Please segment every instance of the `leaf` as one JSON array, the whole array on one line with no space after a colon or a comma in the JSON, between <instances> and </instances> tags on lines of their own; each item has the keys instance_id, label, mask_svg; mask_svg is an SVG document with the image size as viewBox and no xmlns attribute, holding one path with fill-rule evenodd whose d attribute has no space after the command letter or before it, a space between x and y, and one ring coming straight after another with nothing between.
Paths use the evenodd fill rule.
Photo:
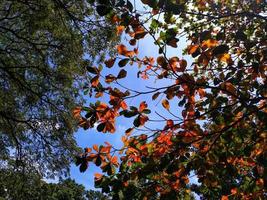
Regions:
<instances>
[{"instance_id":1,"label":"leaf","mask_svg":"<svg viewBox=\"0 0 267 200\"><path fill-rule=\"evenodd\" d=\"M162 102L163 107L168 110L170 109L169 101L166 99L165 98Z\"/></svg>"},{"instance_id":2,"label":"leaf","mask_svg":"<svg viewBox=\"0 0 267 200\"><path fill-rule=\"evenodd\" d=\"M103 174L97 173L94 174L95 179L94 177L95 181L99 181L103 178Z\"/></svg>"},{"instance_id":3,"label":"leaf","mask_svg":"<svg viewBox=\"0 0 267 200\"><path fill-rule=\"evenodd\" d=\"M228 200L229 199L227 195L223 195L221 198L221 200Z\"/></svg>"},{"instance_id":4,"label":"leaf","mask_svg":"<svg viewBox=\"0 0 267 200\"><path fill-rule=\"evenodd\" d=\"M129 58L125 58L125 59L120 60L118 64L120 66L118 67L123 67L128 63L130 59Z\"/></svg>"},{"instance_id":5,"label":"leaf","mask_svg":"<svg viewBox=\"0 0 267 200\"><path fill-rule=\"evenodd\" d=\"M125 101L121 101L120 106L123 110L125 110L129 107L128 106Z\"/></svg>"},{"instance_id":6,"label":"leaf","mask_svg":"<svg viewBox=\"0 0 267 200\"><path fill-rule=\"evenodd\" d=\"M145 109L147 108L147 103L144 101L140 103L139 108L139 112L141 112Z\"/></svg>"},{"instance_id":7,"label":"leaf","mask_svg":"<svg viewBox=\"0 0 267 200\"><path fill-rule=\"evenodd\" d=\"M187 66L187 61L183 59L179 61L179 68L176 70L179 72L184 72Z\"/></svg>"},{"instance_id":8,"label":"leaf","mask_svg":"<svg viewBox=\"0 0 267 200\"><path fill-rule=\"evenodd\" d=\"M105 77L105 81L106 83L110 83L117 79L114 75L110 74Z\"/></svg>"},{"instance_id":9,"label":"leaf","mask_svg":"<svg viewBox=\"0 0 267 200\"><path fill-rule=\"evenodd\" d=\"M81 171L79 172L83 172L81 173L85 172L88 167L88 162L87 161L83 161L80 166L79 170Z\"/></svg>"},{"instance_id":10,"label":"leaf","mask_svg":"<svg viewBox=\"0 0 267 200\"><path fill-rule=\"evenodd\" d=\"M231 56L227 53L223 53L225 54L220 54L217 56L219 61L224 62L228 64L232 63L232 61Z\"/></svg>"},{"instance_id":11,"label":"leaf","mask_svg":"<svg viewBox=\"0 0 267 200\"><path fill-rule=\"evenodd\" d=\"M86 68L88 72L94 74L98 74L99 72L97 68L95 67L91 67L87 66Z\"/></svg>"},{"instance_id":12,"label":"leaf","mask_svg":"<svg viewBox=\"0 0 267 200\"><path fill-rule=\"evenodd\" d=\"M139 116L137 117L136 117L133 123L133 124L135 127L139 127L140 125L140 120Z\"/></svg>"},{"instance_id":13,"label":"leaf","mask_svg":"<svg viewBox=\"0 0 267 200\"><path fill-rule=\"evenodd\" d=\"M100 155L99 154L96 158L95 162L96 166L100 166L102 162Z\"/></svg>"},{"instance_id":14,"label":"leaf","mask_svg":"<svg viewBox=\"0 0 267 200\"><path fill-rule=\"evenodd\" d=\"M199 46L200 45L189 45L187 49L188 53L189 54L193 54L198 50Z\"/></svg>"},{"instance_id":15,"label":"leaf","mask_svg":"<svg viewBox=\"0 0 267 200\"><path fill-rule=\"evenodd\" d=\"M117 79L121 79L126 77L127 75L127 71L123 69L121 71L120 69L119 75L118 73Z\"/></svg>"},{"instance_id":16,"label":"leaf","mask_svg":"<svg viewBox=\"0 0 267 200\"><path fill-rule=\"evenodd\" d=\"M74 112L72 112L74 117L76 118L80 117L82 109L81 107L77 107L72 111Z\"/></svg>"},{"instance_id":17,"label":"leaf","mask_svg":"<svg viewBox=\"0 0 267 200\"><path fill-rule=\"evenodd\" d=\"M139 118L139 122L142 127L144 125L147 120L148 122L148 117L145 115L140 115Z\"/></svg>"},{"instance_id":18,"label":"leaf","mask_svg":"<svg viewBox=\"0 0 267 200\"><path fill-rule=\"evenodd\" d=\"M236 89L234 85L232 83L228 82L225 82L221 84L221 87L222 89L227 91L234 95L236 95Z\"/></svg>"},{"instance_id":19,"label":"leaf","mask_svg":"<svg viewBox=\"0 0 267 200\"><path fill-rule=\"evenodd\" d=\"M202 48L212 48L217 46L218 45L218 41L214 39L209 39L202 42Z\"/></svg>"},{"instance_id":20,"label":"leaf","mask_svg":"<svg viewBox=\"0 0 267 200\"><path fill-rule=\"evenodd\" d=\"M121 35L125 29L125 27L123 26L118 26L116 27L117 33L117 35Z\"/></svg>"},{"instance_id":21,"label":"leaf","mask_svg":"<svg viewBox=\"0 0 267 200\"><path fill-rule=\"evenodd\" d=\"M97 13L101 16L104 16L108 14L111 10L111 8L106 5L98 5L96 8Z\"/></svg>"},{"instance_id":22,"label":"leaf","mask_svg":"<svg viewBox=\"0 0 267 200\"><path fill-rule=\"evenodd\" d=\"M173 120L167 120L166 125L168 128L175 126L174 125L174 124Z\"/></svg>"},{"instance_id":23,"label":"leaf","mask_svg":"<svg viewBox=\"0 0 267 200\"><path fill-rule=\"evenodd\" d=\"M134 129L135 128L128 128L125 132L126 136L129 136Z\"/></svg>"},{"instance_id":24,"label":"leaf","mask_svg":"<svg viewBox=\"0 0 267 200\"><path fill-rule=\"evenodd\" d=\"M165 66L167 63L166 59L162 56L159 56L157 59L157 61L158 65L163 66Z\"/></svg>"},{"instance_id":25,"label":"leaf","mask_svg":"<svg viewBox=\"0 0 267 200\"><path fill-rule=\"evenodd\" d=\"M129 44L133 46L136 45L136 39L131 39L129 42Z\"/></svg>"},{"instance_id":26,"label":"leaf","mask_svg":"<svg viewBox=\"0 0 267 200\"><path fill-rule=\"evenodd\" d=\"M93 147L93 148L97 153L98 151L98 145L94 144Z\"/></svg>"},{"instance_id":27,"label":"leaf","mask_svg":"<svg viewBox=\"0 0 267 200\"><path fill-rule=\"evenodd\" d=\"M148 32L142 31L138 31L140 32L136 32L134 38L134 39L138 40L144 38L145 36Z\"/></svg>"},{"instance_id":28,"label":"leaf","mask_svg":"<svg viewBox=\"0 0 267 200\"><path fill-rule=\"evenodd\" d=\"M98 132L102 132L103 131L105 127L105 123L102 123L97 126L97 130Z\"/></svg>"},{"instance_id":29,"label":"leaf","mask_svg":"<svg viewBox=\"0 0 267 200\"><path fill-rule=\"evenodd\" d=\"M154 95L153 93L152 100L158 99L157 98L160 94L160 92L156 92Z\"/></svg>"},{"instance_id":30,"label":"leaf","mask_svg":"<svg viewBox=\"0 0 267 200\"><path fill-rule=\"evenodd\" d=\"M179 58L175 56L176 57L171 57L173 58L169 59L169 63L173 71L177 71L178 67L177 66L179 62Z\"/></svg>"},{"instance_id":31,"label":"leaf","mask_svg":"<svg viewBox=\"0 0 267 200\"><path fill-rule=\"evenodd\" d=\"M109 59L104 62L106 66L106 67L110 68L114 65L116 58L111 58Z\"/></svg>"},{"instance_id":32,"label":"leaf","mask_svg":"<svg viewBox=\"0 0 267 200\"><path fill-rule=\"evenodd\" d=\"M129 11L132 12L133 11L133 7L132 3L128 0L127 1L126 5Z\"/></svg>"},{"instance_id":33,"label":"leaf","mask_svg":"<svg viewBox=\"0 0 267 200\"><path fill-rule=\"evenodd\" d=\"M149 114L151 113L151 110L147 109L144 109L142 112L142 113Z\"/></svg>"},{"instance_id":34,"label":"leaf","mask_svg":"<svg viewBox=\"0 0 267 200\"><path fill-rule=\"evenodd\" d=\"M171 39L171 40L167 42L167 46L168 45L174 48L177 48L177 42L180 40L176 38L175 38Z\"/></svg>"},{"instance_id":35,"label":"leaf","mask_svg":"<svg viewBox=\"0 0 267 200\"><path fill-rule=\"evenodd\" d=\"M123 55L127 57L132 57L136 54L135 53L134 51L128 51L126 46L122 44L121 44L117 46L117 50L118 54Z\"/></svg>"},{"instance_id":36,"label":"leaf","mask_svg":"<svg viewBox=\"0 0 267 200\"><path fill-rule=\"evenodd\" d=\"M222 45L218 46L214 48L212 53L213 53L214 56L218 56L216 55L227 53L229 51L229 47L226 45Z\"/></svg>"},{"instance_id":37,"label":"leaf","mask_svg":"<svg viewBox=\"0 0 267 200\"><path fill-rule=\"evenodd\" d=\"M122 115L127 118L130 118L138 114L138 113L139 112L135 111L124 110L120 112L120 115Z\"/></svg>"},{"instance_id":38,"label":"leaf","mask_svg":"<svg viewBox=\"0 0 267 200\"><path fill-rule=\"evenodd\" d=\"M92 80L91 78L91 82L90 80L92 87L97 87L99 83L99 76L95 76Z\"/></svg>"},{"instance_id":39,"label":"leaf","mask_svg":"<svg viewBox=\"0 0 267 200\"><path fill-rule=\"evenodd\" d=\"M93 150L92 149L87 147L86 149L85 147L85 152L88 153L89 153Z\"/></svg>"}]
</instances>

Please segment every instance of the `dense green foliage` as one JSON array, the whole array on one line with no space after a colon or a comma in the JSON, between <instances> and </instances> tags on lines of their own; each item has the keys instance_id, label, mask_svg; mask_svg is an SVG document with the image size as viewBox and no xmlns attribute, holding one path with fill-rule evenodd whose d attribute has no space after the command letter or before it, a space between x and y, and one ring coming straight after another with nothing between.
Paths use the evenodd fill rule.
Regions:
<instances>
[{"instance_id":1,"label":"dense green foliage","mask_svg":"<svg viewBox=\"0 0 267 200\"><path fill-rule=\"evenodd\" d=\"M103 195L101 192L92 190L87 191L83 186L77 183L71 179L60 180L59 183L48 183L41 179L42 177L35 173L24 173L17 171L16 173L12 170L0 170L0 199L3 200L9 199L7 200L108 200L107 196Z\"/></svg>"},{"instance_id":2,"label":"dense green foliage","mask_svg":"<svg viewBox=\"0 0 267 200\"><path fill-rule=\"evenodd\" d=\"M79 93L85 72L85 67L91 63L102 58L107 52L111 52L110 46L114 46L117 36L111 31L113 28L95 15L87 1L79 0L64 1L60 0L29 0L25 1L15 0L2 0L0 4L0 152L1 166L5 165L9 159L16 160L19 167L34 165L43 175L52 176L62 172L66 173L72 157L78 150L73 134L76 129L76 125L71 115L72 108L83 101Z\"/></svg>"}]
</instances>

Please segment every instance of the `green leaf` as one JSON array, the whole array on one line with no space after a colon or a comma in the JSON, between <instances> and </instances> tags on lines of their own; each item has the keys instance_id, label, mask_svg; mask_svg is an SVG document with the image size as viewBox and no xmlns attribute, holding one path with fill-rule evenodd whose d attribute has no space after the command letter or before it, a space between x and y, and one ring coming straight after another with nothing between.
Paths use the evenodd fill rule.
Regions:
<instances>
[{"instance_id":1,"label":"green leaf","mask_svg":"<svg viewBox=\"0 0 267 200\"><path fill-rule=\"evenodd\" d=\"M133 124L135 127L139 127L140 125L140 121L139 117L140 116L136 117L133 123Z\"/></svg>"},{"instance_id":2,"label":"green leaf","mask_svg":"<svg viewBox=\"0 0 267 200\"><path fill-rule=\"evenodd\" d=\"M88 162L87 161L83 161L81 165L80 166L79 170L81 171L79 172L85 172L88 167Z\"/></svg>"},{"instance_id":3,"label":"green leaf","mask_svg":"<svg viewBox=\"0 0 267 200\"><path fill-rule=\"evenodd\" d=\"M126 118L130 118L138 114L138 113L139 112L135 111L124 110L120 112L120 115L122 115L126 117Z\"/></svg>"},{"instance_id":4,"label":"green leaf","mask_svg":"<svg viewBox=\"0 0 267 200\"><path fill-rule=\"evenodd\" d=\"M99 72L99 70L95 67L90 67L88 66L86 67L88 72L94 74L98 74Z\"/></svg>"},{"instance_id":5,"label":"green leaf","mask_svg":"<svg viewBox=\"0 0 267 200\"><path fill-rule=\"evenodd\" d=\"M123 69L121 71L120 69L119 75L118 73L117 79L121 79L126 77L127 75L127 71Z\"/></svg>"},{"instance_id":6,"label":"green leaf","mask_svg":"<svg viewBox=\"0 0 267 200\"><path fill-rule=\"evenodd\" d=\"M151 113L151 110L147 109L144 109L142 112L142 113L149 114Z\"/></svg>"},{"instance_id":7,"label":"green leaf","mask_svg":"<svg viewBox=\"0 0 267 200\"><path fill-rule=\"evenodd\" d=\"M105 123L102 123L97 126L97 130L98 132L102 132L103 131L105 127Z\"/></svg>"},{"instance_id":8,"label":"green leaf","mask_svg":"<svg viewBox=\"0 0 267 200\"><path fill-rule=\"evenodd\" d=\"M125 59L120 60L118 64L120 66L118 67L123 67L128 63L130 59L129 58L125 58Z\"/></svg>"},{"instance_id":9,"label":"green leaf","mask_svg":"<svg viewBox=\"0 0 267 200\"><path fill-rule=\"evenodd\" d=\"M96 8L97 13L101 16L104 16L108 14L111 10L111 8L105 5L98 5Z\"/></svg>"},{"instance_id":10,"label":"green leaf","mask_svg":"<svg viewBox=\"0 0 267 200\"><path fill-rule=\"evenodd\" d=\"M101 157L99 156L98 155L95 162L96 166L100 166L102 162L101 161Z\"/></svg>"},{"instance_id":11,"label":"green leaf","mask_svg":"<svg viewBox=\"0 0 267 200\"><path fill-rule=\"evenodd\" d=\"M130 106L130 110L134 111L138 111L138 109L134 106Z\"/></svg>"},{"instance_id":12,"label":"green leaf","mask_svg":"<svg viewBox=\"0 0 267 200\"><path fill-rule=\"evenodd\" d=\"M129 11L132 12L133 11L133 7L132 3L128 0L127 1L126 5Z\"/></svg>"}]
</instances>

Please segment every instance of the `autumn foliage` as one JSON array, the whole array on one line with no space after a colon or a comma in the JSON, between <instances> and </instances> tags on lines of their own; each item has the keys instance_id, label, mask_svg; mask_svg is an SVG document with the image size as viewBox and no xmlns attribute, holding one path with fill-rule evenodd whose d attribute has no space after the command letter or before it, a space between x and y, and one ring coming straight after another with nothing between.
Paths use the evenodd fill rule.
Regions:
<instances>
[{"instance_id":1,"label":"autumn foliage","mask_svg":"<svg viewBox=\"0 0 267 200\"><path fill-rule=\"evenodd\" d=\"M116 134L116 118L121 117L132 119L132 126L127 129L122 139L124 145L118 150L109 143L88 148L76 159L81 171L86 171L89 161L102 168L103 174L96 174L95 186L113 195L114 199L179 199L179 195L183 193L183 199L193 191L205 199L266 199L266 158L267 86L266 74L267 66L267 34L266 2L262 0L252 1L224 1L204 0L182 1L163 1L141 0L146 11L140 11L129 1L121 1L115 3L111 1L93 1L99 14L112 22L117 28L117 34L123 34L126 39L123 43L117 46L117 57L107 59L104 64L104 68L121 69L115 74L106 74L102 66L87 66L91 86L89 96L100 99L95 103L75 109L73 114L79 121L80 126L86 129L96 126L98 132ZM133 86L120 84L120 79L128 79L127 74L134 66L138 68L137 78L146 83L147 79L168 82L167 86L160 86L141 91ZM158 57L148 55L139 57L139 44L145 42L148 37L152 38L158 51ZM150 96L151 101L160 101L159 105L151 111L149 102L141 101L138 106L130 105L130 100L143 95ZM168 57L168 50L175 48L179 49L184 46L180 40L188 40L183 50L185 58L176 56ZM150 128L150 122L157 122L162 127ZM165 108L165 112L157 112L158 107ZM108 97L109 101L104 103L102 97ZM192 182L192 178L197 179L198 184ZM177 103L180 109L173 108Z\"/></svg>"}]
</instances>

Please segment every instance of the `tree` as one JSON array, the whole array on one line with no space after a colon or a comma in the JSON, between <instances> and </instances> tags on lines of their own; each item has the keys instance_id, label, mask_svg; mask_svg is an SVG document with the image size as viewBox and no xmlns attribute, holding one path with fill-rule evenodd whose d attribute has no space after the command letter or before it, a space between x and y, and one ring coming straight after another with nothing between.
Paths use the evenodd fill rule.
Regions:
<instances>
[{"instance_id":1,"label":"tree","mask_svg":"<svg viewBox=\"0 0 267 200\"><path fill-rule=\"evenodd\" d=\"M122 139L124 146L118 150L108 142L103 145L94 144L93 149L87 147L84 153L77 157L76 163L82 172L86 170L90 161L101 167L103 174L95 174L95 185L107 193L111 193L114 199L178 199L183 192L186 200L191 191L195 192L203 199L266 199L266 184L264 180L266 176L267 106L267 81L266 77L267 61L267 31L266 2L261 0L221 1L208 0L176 1L172 0L164 1L141 0L146 9L140 11L129 1L120 1L116 5L111 1L104 1L106 4L96 3L96 11L111 16L112 23L116 24L118 33L123 33L130 45L121 44L117 46L117 55L105 61L106 68L122 68L118 74L107 74L105 70L95 67L87 68L92 75L91 86L97 99L103 95L109 97L109 102L98 101L75 110L74 114L85 129L96 126L99 132L116 133L115 121L119 117L133 119L133 126L126 130ZM127 71L133 70L133 66L127 68L129 64L139 67L138 77L144 81L150 79L157 81L154 87L147 87L144 92L130 85L121 84L121 79L127 78ZM155 57L148 55L140 57L138 53L138 45L149 36L153 39L159 55ZM156 106L151 112L152 103L141 101L139 105L130 105L130 100L143 95L150 95L153 101L161 97L161 103L166 112L159 112L160 108ZM179 40L187 39L188 45L183 49L189 60L176 56L169 56L168 52L172 48L180 48ZM191 183L191 176L197 177L198 184ZM116 152L120 152L120 161L118 161ZM152 122L156 122L158 126L151 126ZM163 81L168 86L161 86Z\"/></svg>"},{"instance_id":2,"label":"tree","mask_svg":"<svg viewBox=\"0 0 267 200\"><path fill-rule=\"evenodd\" d=\"M0 149L1 167L4 167L9 160L16 160L18 168L33 166L46 176L51 176L66 173L70 162L78 150L73 134L77 129L76 123L71 114L72 109L83 102L83 98L79 95L79 90L83 85L83 79L86 66L102 58L108 52L112 53L111 47L117 40L111 26L97 16L88 2L83 0L75 1L50 0L38 1L33 0L25 1L13 1L5 0L0 2L0 111Z\"/></svg>"},{"instance_id":3,"label":"tree","mask_svg":"<svg viewBox=\"0 0 267 200\"><path fill-rule=\"evenodd\" d=\"M23 173L19 171L14 172L13 170L9 169L1 169L0 174L0 199L19 200L29 200L27 199L36 200L88 200L92 199L97 200L104 200L108 199L107 196L98 191L90 190L89 191L85 190L84 186L77 183L73 180L69 178L67 179L61 180L57 183L48 183L42 180L42 176L36 173L30 172Z\"/></svg>"}]
</instances>

